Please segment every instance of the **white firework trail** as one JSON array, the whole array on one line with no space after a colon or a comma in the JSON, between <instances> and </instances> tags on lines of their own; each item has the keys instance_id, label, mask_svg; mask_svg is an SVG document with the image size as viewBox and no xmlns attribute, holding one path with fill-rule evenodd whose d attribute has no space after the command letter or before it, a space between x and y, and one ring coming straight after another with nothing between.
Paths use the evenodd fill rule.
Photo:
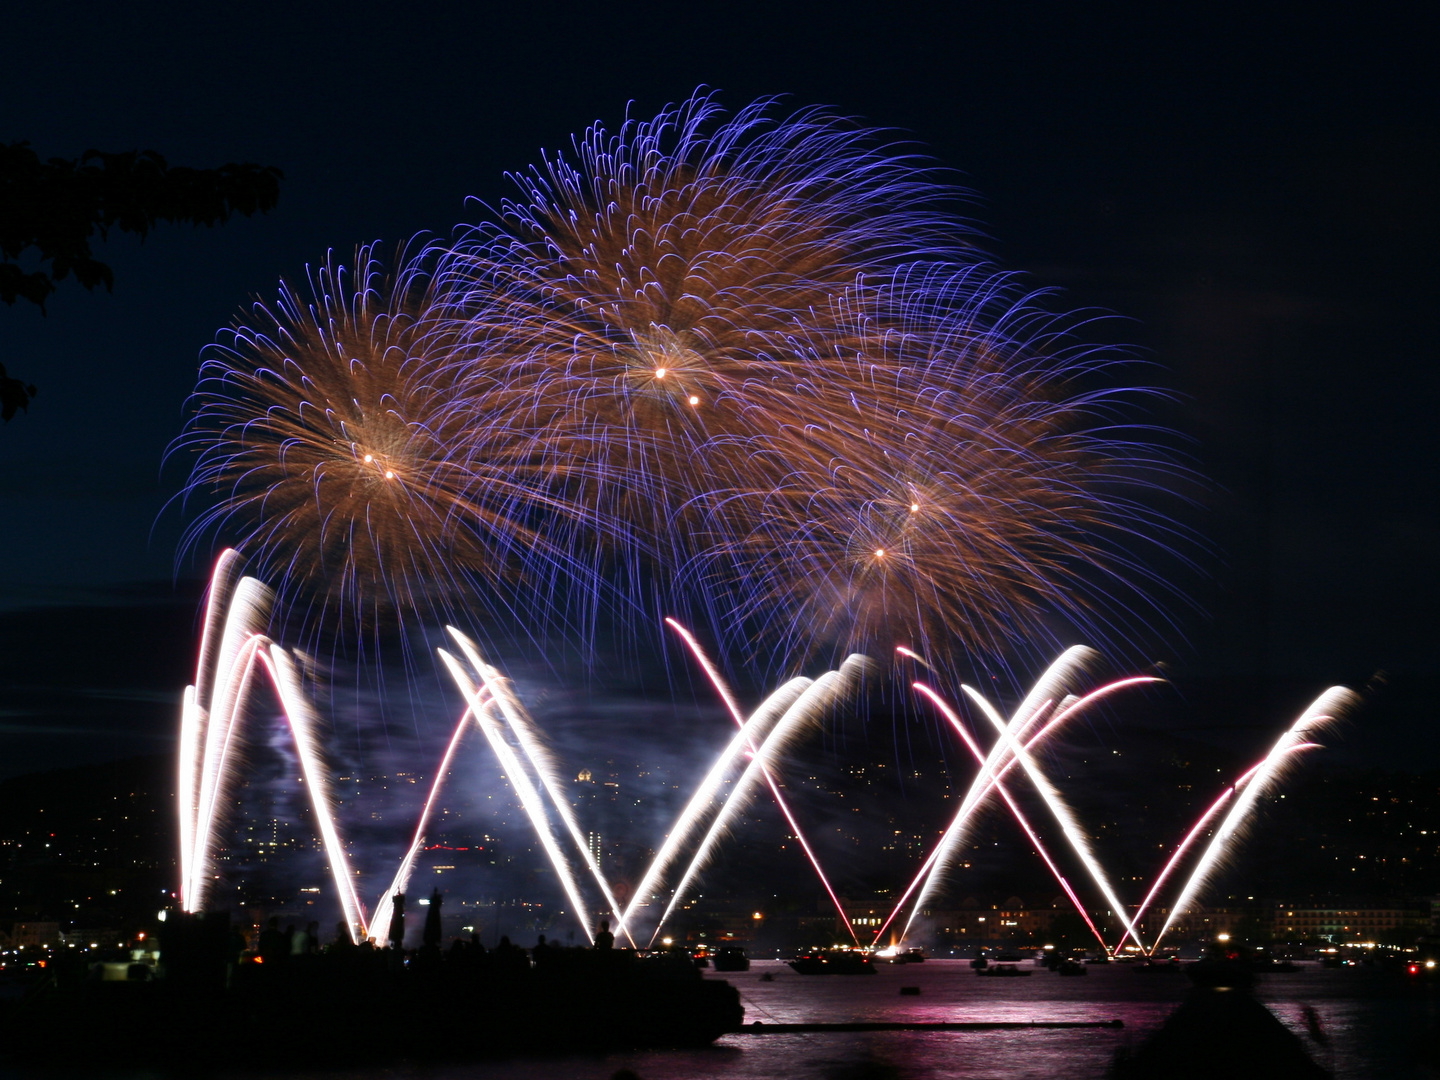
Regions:
<instances>
[{"instance_id":1,"label":"white firework trail","mask_svg":"<svg viewBox=\"0 0 1440 1080\"><path fill-rule=\"evenodd\" d=\"M214 878L213 863L218 839L219 811L237 779L235 763L242 724L258 666L269 676L294 739L317 823L352 939L358 941L365 931L365 918L335 825L327 772L314 733L316 722L291 657L262 633L273 600L270 591L254 578L237 577L239 557L229 549L219 558L209 597L195 683L185 689L182 704L177 796L181 846L180 907L189 913L203 910Z\"/></svg>"},{"instance_id":2,"label":"white firework trail","mask_svg":"<svg viewBox=\"0 0 1440 1080\"><path fill-rule=\"evenodd\" d=\"M1007 722L987 699L971 686L965 684L963 688L996 728L1001 741L1008 743L1010 751L1018 761L1060 827L1070 846L1125 928L1128 937L1135 932L1127 910L1118 897L1106 873L1090 847L1089 840L1076 819L1073 811L1012 732L1015 721Z\"/></svg>"},{"instance_id":3,"label":"white firework trail","mask_svg":"<svg viewBox=\"0 0 1440 1080\"><path fill-rule=\"evenodd\" d=\"M651 862L621 918L621 928L629 925L636 911L646 906L668 870L708 813L733 765L752 743L762 743L771 728L812 683L809 678L797 677L782 685L759 706L718 757L687 804Z\"/></svg>"},{"instance_id":4,"label":"white firework trail","mask_svg":"<svg viewBox=\"0 0 1440 1080\"><path fill-rule=\"evenodd\" d=\"M769 762L818 723L826 710L843 694L853 689L870 662L866 657L852 653L837 671L828 672L815 680L783 714L757 748L714 819L652 932L651 943L695 879L708 863L720 841L727 833L730 823L749 801L759 781L769 776Z\"/></svg>"},{"instance_id":5,"label":"white firework trail","mask_svg":"<svg viewBox=\"0 0 1440 1080\"><path fill-rule=\"evenodd\" d=\"M485 700L459 660L441 648L438 653L467 701L479 727L484 734L527 815L559 878L566 895L588 939L593 942L593 933L587 917L587 908L568 860L557 843L549 822L539 790L505 736L506 725L494 717L495 705L494 700Z\"/></svg>"},{"instance_id":6,"label":"white firework trail","mask_svg":"<svg viewBox=\"0 0 1440 1080\"><path fill-rule=\"evenodd\" d=\"M537 726L514 692L513 682L483 660L474 642L452 625L447 628L481 679L486 690L503 715L567 831L582 861L589 869L614 917L619 921L621 908L596 859L590 856L587 844L571 805L564 795L558 763L541 736Z\"/></svg>"},{"instance_id":7,"label":"white firework trail","mask_svg":"<svg viewBox=\"0 0 1440 1080\"><path fill-rule=\"evenodd\" d=\"M974 814L979 809L1018 742L1002 737L992 747L933 855L928 872L902 934L907 935L916 915L930 903L949 873ZM1077 675L1095 654L1085 647L1072 647L1052 664L1015 711L1009 724L1002 723L1006 735L1015 736L1022 734L1043 711L1047 703L1061 697L1070 679Z\"/></svg>"},{"instance_id":8,"label":"white firework trail","mask_svg":"<svg viewBox=\"0 0 1440 1080\"><path fill-rule=\"evenodd\" d=\"M763 770L765 779L775 801L805 857L810 863L843 923L858 947L860 942L851 920L785 798L777 781L767 766ZM738 702L718 669L705 652L693 634L675 619L666 617L665 622L680 635L721 697L737 726L744 727L744 717ZM753 754L757 747L751 746L750 750Z\"/></svg>"},{"instance_id":9,"label":"white firework trail","mask_svg":"<svg viewBox=\"0 0 1440 1080\"><path fill-rule=\"evenodd\" d=\"M1307 742L1309 733L1337 719L1359 703L1358 695L1344 687L1335 686L1326 690L1304 711L1281 737L1260 764L1247 775L1248 782L1235 800L1211 839L1175 902L1151 949L1153 951L1181 913L1187 910L1214 872L1258 800L1272 789L1279 776L1284 762Z\"/></svg>"}]
</instances>

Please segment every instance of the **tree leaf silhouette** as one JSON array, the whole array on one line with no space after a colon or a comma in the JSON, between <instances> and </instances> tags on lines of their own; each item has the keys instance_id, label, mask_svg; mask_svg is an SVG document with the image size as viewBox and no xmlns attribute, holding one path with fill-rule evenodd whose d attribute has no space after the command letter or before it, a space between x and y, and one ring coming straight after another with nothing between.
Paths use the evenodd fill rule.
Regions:
<instances>
[{"instance_id":1,"label":"tree leaf silhouette","mask_svg":"<svg viewBox=\"0 0 1440 1080\"><path fill-rule=\"evenodd\" d=\"M0 301L12 305L21 300L36 304L44 313L46 301L59 282L71 277L86 289L113 288L113 271L93 255L91 241L106 239L112 229L144 238L158 223L222 224L232 216L267 212L278 203L281 170L251 163L229 163L210 170L172 166L155 150L108 153L91 149L75 159L51 158L43 162L26 141L0 144ZM8 377L0 366L0 418L8 422L17 410L26 411L36 387Z\"/></svg>"}]
</instances>

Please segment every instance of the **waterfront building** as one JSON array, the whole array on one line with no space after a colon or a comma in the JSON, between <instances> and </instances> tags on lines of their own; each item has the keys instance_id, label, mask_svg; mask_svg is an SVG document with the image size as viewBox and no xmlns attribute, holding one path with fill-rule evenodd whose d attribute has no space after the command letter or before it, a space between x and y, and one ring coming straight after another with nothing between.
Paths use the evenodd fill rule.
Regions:
<instances>
[{"instance_id":1,"label":"waterfront building","mask_svg":"<svg viewBox=\"0 0 1440 1080\"><path fill-rule=\"evenodd\" d=\"M1277 940L1300 941L1320 939L1336 945L1377 940L1389 944L1399 944L1401 939L1418 937L1429 929L1431 918L1429 906L1423 908L1394 905L1381 907L1346 907L1324 908L1281 905L1275 909L1272 933Z\"/></svg>"}]
</instances>

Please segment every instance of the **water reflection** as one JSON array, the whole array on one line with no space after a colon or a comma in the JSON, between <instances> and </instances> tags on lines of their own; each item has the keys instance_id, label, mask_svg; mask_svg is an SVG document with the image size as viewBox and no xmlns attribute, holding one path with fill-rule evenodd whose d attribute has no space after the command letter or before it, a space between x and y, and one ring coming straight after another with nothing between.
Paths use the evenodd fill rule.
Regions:
<instances>
[{"instance_id":1,"label":"water reflection","mask_svg":"<svg viewBox=\"0 0 1440 1080\"><path fill-rule=\"evenodd\" d=\"M1038 969L1029 979L978 979L963 961L932 960L923 965L883 967L875 977L799 976L777 962L757 961L749 972L722 976L739 988L748 1019L776 1023L836 1023L852 1021L1083 1021L1120 1019L1125 1027L961 1032L898 1032L728 1036L708 1049L520 1059L479 1064L306 1073L303 1080L608 1080L625 1068L643 1080L772 1080L1053 1080L1058 1077L1100 1080L1111 1073L1117 1059L1139 1061L1148 1042L1189 1004L1190 983L1181 975L1144 975L1128 964L1093 968L1086 979L1066 979ZM1327 971L1308 965L1295 975L1266 975L1244 1001L1253 1020L1256 1010L1306 1049L1310 1057L1339 1080L1404 1080L1434 1075L1416 1060L1436 1015L1436 1000L1383 969ZM1328 1041L1322 1045L1309 1035L1310 1023L1319 1023ZM221 1072L223 1080L251 1080L247 1073ZM919 986L919 996L901 996L900 986ZM1271 1070L1267 1080L1296 1074ZM269 1073L264 1080L302 1080ZM1208 1076L1242 1076L1233 1069ZM1222 1012L1209 1020L1230 1025Z\"/></svg>"}]
</instances>

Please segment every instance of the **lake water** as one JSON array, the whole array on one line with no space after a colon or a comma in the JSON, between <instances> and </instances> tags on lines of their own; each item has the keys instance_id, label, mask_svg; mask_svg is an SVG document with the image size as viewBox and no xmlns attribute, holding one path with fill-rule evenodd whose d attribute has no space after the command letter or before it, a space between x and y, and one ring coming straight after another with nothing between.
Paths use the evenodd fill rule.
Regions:
<instances>
[{"instance_id":1,"label":"lake water","mask_svg":"<svg viewBox=\"0 0 1440 1080\"><path fill-rule=\"evenodd\" d=\"M728 1036L704 1050L650 1051L581 1056L545 1056L541 1046L534 1057L465 1065L409 1065L260 1074L224 1068L226 1048L217 1048L215 1065L222 1080L464 1080L607 1080L626 1067L645 1080L688 1080L701 1077L728 1080L954 1080L978 1078L1101 1078L1120 1048L1137 1045L1177 1007L1190 985L1182 974L1146 974L1129 965L1092 966L1087 977L1064 978L1037 967L1029 978L977 978L964 961L932 960L920 965L881 966L875 976L800 976L778 961L756 961L748 973L721 975L740 990L747 1022L830 1023L853 1021L1124 1021L1123 1029L1041 1029L1016 1031L833 1033ZM1317 1061L1343 1080L1404 1080L1440 1075L1435 1039L1440 1011L1440 986L1418 986L1395 969L1368 968L1329 970L1306 964L1298 974L1264 976L1255 996L1304 1041ZM1328 1039L1323 1045L1309 1038L1302 1009L1313 1007ZM901 986L920 987L919 996L901 996Z\"/></svg>"}]
</instances>

